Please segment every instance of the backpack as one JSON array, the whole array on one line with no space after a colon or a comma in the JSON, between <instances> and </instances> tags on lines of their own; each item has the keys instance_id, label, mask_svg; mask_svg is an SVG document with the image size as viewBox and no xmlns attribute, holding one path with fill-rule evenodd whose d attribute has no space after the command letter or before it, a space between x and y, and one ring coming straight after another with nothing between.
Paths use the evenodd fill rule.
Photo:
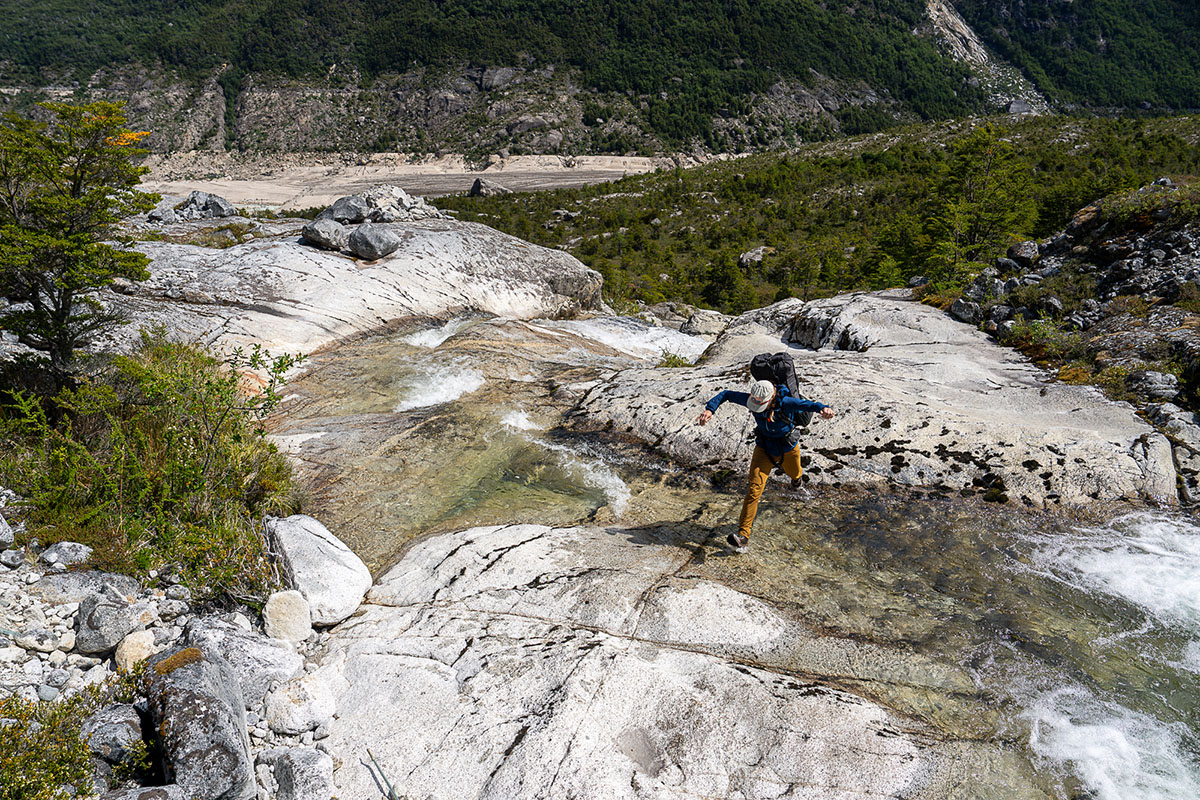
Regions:
<instances>
[{"instance_id":1,"label":"backpack","mask_svg":"<svg viewBox=\"0 0 1200 800\"><path fill-rule=\"evenodd\" d=\"M750 362L750 372L753 379L769 381L777 386L786 387L791 397L799 398L798 383L793 360L789 353L782 352L778 353L765 353L754 356ZM809 426L814 412L806 411L793 415L793 425L800 427Z\"/></svg>"}]
</instances>

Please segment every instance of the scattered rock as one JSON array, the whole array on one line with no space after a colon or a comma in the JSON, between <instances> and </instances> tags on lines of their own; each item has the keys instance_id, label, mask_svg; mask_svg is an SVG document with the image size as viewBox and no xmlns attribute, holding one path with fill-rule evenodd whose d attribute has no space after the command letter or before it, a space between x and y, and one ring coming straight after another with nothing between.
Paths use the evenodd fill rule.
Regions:
<instances>
[{"instance_id":1,"label":"scattered rock","mask_svg":"<svg viewBox=\"0 0 1200 800\"><path fill-rule=\"evenodd\" d=\"M76 649L85 654L107 655L115 649L120 641L138 626L137 614L131 604L122 597L105 587L106 591L89 595L81 601L76 622Z\"/></svg>"},{"instance_id":2,"label":"scattered rock","mask_svg":"<svg viewBox=\"0 0 1200 800\"><path fill-rule=\"evenodd\" d=\"M25 556L24 551L20 549L7 549L0 553L0 564L10 569L16 569L24 562Z\"/></svg>"},{"instance_id":3,"label":"scattered rock","mask_svg":"<svg viewBox=\"0 0 1200 800\"><path fill-rule=\"evenodd\" d=\"M303 658L282 643L243 629L238 625L211 617L201 617L193 620L186 626L185 637L187 644L218 653L231 667L237 678L243 696L249 708L256 708L262 701L272 683L285 681L303 670Z\"/></svg>"},{"instance_id":4,"label":"scattered rock","mask_svg":"<svg viewBox=\"0 0 1200 800\"><path fill-rule=\"evenodd\" d=\"M83 564L90 558L93 551L91 547L76 542L59 542L52 545L40 554L40 560L52 569L60 570Z\"/></svg>"},{"instance_id":5,"label":"scattered rock","mask_svg":"<svg viewBox=\"0 0 1200 800\"><path fill-rule=\"evenodd\" d=\"M481 196L485 197L512 194L512 190L486 178L478 177L473 183L468 193L469 196L474 197Z\"/></svg>"},{"instance_id":6,"label":"scattered rock","mask_svg":"<svg viewBox=\"0 0 1200 800\"><path fill-rule=\"evenodd\" d=\"M379 224L365 223L357 228L349 235L346 247L357 257L372 261L382 258L396 251L403 243L403 236L395 229Z\"/></svg>"},{"instance_id":7,"label":"scattered rock","mask_svg":"<svg viewBox=\"0 0 1200 800\"><path fill-rule=\"evenodd\" d=\"M115 654L115 661L119 669L130 671L139 662L148 658L157 651L154 632L149 630L142 630L132 632L125 636L117 647Z\"/></svg>"},{"instance_id":8,"label":"scattered rock","mask_svg":"<svg viewBox=\"0 0 1200 800\"><path fill-rule=\"evenodd\" d=\"M318 521L306 515L296 515L286 518L268 520L266 528L271 547L279 558L281 570L292 586L298 589L309 602L313 625L332 625L349 617L359 605L372 583L370 572L360 559Z\"/></svg>"},{"instance_id":9,"label":"scattered rock","mask_svg":"<svg viewBox=\"0 0 1200 800\"><path fill-rule=\"evenodd\" d=\"M101 593L107 586L109 591L130 601L139 593L140 585L137 580L129 576L95 571L73 571L47 576L33 589L33 593L39 596L47 603L54 605L70 603L79 603L87 596Z\"/></svg>"},{"instance_id":10,"label":"scattered rock","mask_svg":"<svg viewBox=\"0 0 1200 800\"><path fill-rule=\"evenodd\" d=\"M333 779L333 759L327 754L313 749L299 748L288 748L274 760L273 776L278 788L278 800L330 800L335 790Z\"/></svg>"},{"instance_id":11,"label":"scattered rock","mask_svg":"<svg viewBox=\"0 0 1200 800\"><path fill-rule=\"evenodd\" d=\"M269 597L263 611L263 616L265 631L269 637L295 642L305 641L312 633L311 616L308 602L301 592L294 590L273 593Z\"/></svg>"},{"instance_id":12,"label":"scattered rock","mask_svg":"<svg viewBox=\"0 0 1200 800\"><path fill-rule=\"evenodd\" d=\"M326 250L340 250L346 246L348 235L347 229L340 223L332 219L318 219L302 227L302 236L309 243Z\"/></svg>"},{"instance_id":13,"label":"scattered rock","mask_svg":"<svg viewBox=\"0 0 1200 800\"><path fill-rule=\"evenodd\" d=\"M0 514L0 549L5 549L9 548L13 545L15 538L13 529L4 517Z\"/></svg>"}]
</instances>

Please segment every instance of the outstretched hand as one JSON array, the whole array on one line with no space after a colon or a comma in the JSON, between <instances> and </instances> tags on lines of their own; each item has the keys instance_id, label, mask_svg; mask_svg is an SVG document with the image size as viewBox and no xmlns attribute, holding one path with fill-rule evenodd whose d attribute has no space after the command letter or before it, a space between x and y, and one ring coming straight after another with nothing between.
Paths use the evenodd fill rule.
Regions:
<instances>
[{"instance_id":1,"label":"outstretched hand","mask_svg":"<svg viewBox=\"0 0 1200 800\"><path fill-rule=\"evenodd\" d=\"M837 414L832 408L826 407L819 412L820 416L824 419L832 419Z\"/></svg>"},{"instance_id":2,"label":"outstretched hand","mask_svg":"<svg viewBox=\"0 0 1200 800\"><path fill-rule=\"evenodd\" d=\"M707 424L711 419L713 414L710 410L705 409L695 420L698 424L702 426Z\"/></svg>"}]
</instances>

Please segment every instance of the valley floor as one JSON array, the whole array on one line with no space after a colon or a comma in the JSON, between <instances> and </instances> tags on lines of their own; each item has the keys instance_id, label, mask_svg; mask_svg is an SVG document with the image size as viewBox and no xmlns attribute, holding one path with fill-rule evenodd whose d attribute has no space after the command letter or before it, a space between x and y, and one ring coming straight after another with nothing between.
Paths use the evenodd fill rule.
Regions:
<instances>
[{"instance_id":1,"label":"valley floor","mask_svg":"<svg viewBox=\"0 0 1200 800\"><path fill-rule=\"evenodd\" d=\"M150 170L142 185L145 190L167 195L185 195L196 189L221 195L238 206L259 206L283 209L299 209L328 205L338 198L380 184L397 184L414 195L439 196L468 191L476 178L482 177L518 192L583 186L677 165L677 159L634 156L516 156L500 159L480 171L460 154L415 159L405 154L274 154L242 157L223 153L192 153L149 157L145 163Z\"/></svg>"}]
</instances>

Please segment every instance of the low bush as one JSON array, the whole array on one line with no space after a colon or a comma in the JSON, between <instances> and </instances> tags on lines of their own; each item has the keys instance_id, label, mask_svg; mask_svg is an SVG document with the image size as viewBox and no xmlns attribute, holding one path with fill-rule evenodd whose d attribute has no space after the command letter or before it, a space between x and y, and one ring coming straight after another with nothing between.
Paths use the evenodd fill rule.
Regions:
<instances>
[{"instance_id":1,"label":"low bush","mask_svg":"<svg viewBox=\"0 0 1200 800\"><path fill-rule=\"evenodd\" d=\"M81 734L82 724L90 714L110 704L132 702L140 696L144 663L130 672L122 672L102 684L89 686L56 702L50 703L24 699L14 694L0 700L0 800L66 800L92 794L92 767L88 746Z\"/></svg>"},{"instance_id":2,"label":"low bush","mask_svg":"<svg viewBox=\"0 0 1200 800\"><path fill-rule=\"evenodd\" d=\"M98 567L140 576L150 569L173 571L200 598L230 597L249 602L261 601L272 580L259 529L263 515L293 511L290 466L266 438L259 421L278 401L277 390L284 372L298 361L297 357L272 358L259 349L223 360L198 347L171 341L159 330L145 333L135 354L115 357L100 374L60 393L47 406L21 393L11 393L0 421L0 439L11 455L0 466L0 479L24 498L28 538L37 538L43 545L62 540L79 541L94 547L93 562ZM243 374L266 374L260 386L249 386Z\"/></svg>"}]
</instances>

